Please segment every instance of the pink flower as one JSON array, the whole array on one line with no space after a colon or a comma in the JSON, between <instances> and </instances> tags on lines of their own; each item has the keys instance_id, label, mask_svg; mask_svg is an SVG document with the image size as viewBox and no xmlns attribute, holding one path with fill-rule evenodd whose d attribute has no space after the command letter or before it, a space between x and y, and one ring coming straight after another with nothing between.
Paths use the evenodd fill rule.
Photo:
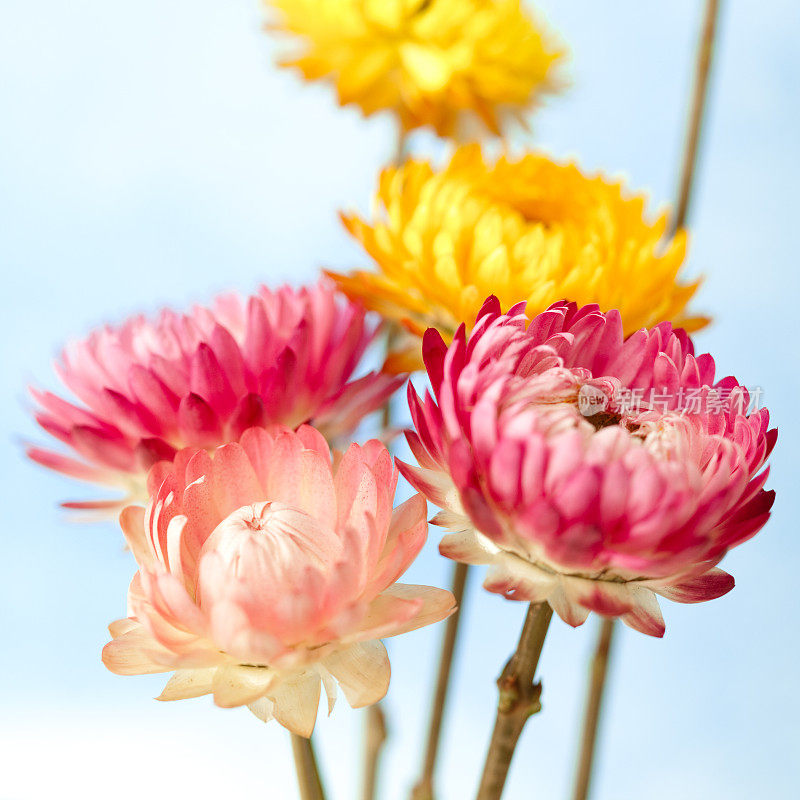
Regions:
<instances>
[{"instance_id":1,"label":"pink flower","mask_svg":"<svg viewBox=\"0 0 800 800\"><path fill-rule=\"evenodd\" d=\"M80 402L75 404L49 392L32 391L39 408L36 418L41 427L73 451L74 457L37 447L28 448L29 457L43 465L79 479L122 488L127 498L106 502L71 503L70 507L117 510L129 500L146 500L145 481L148 469L161 459L171 459L181 447L212 448L236 439L247 427L282 424L293 428L310 421L330 439L349 436L364 416L380 407L403 380L374 372L354 380L352 376L374 334L361 308L345 300L327 282L298 290L285 287L273 292L265 288L245 299L234 294L218 297L211 308L196 307L186 315L165 309L153 322L139 315L117 328L104 327L83 340L68 345L55 369Z\"/></svg>"},{"instance_id":2,"label":"pink flower","mask_svg":"<svg viewBox=\"0 0 800 800\"><path fill-rule=\"evenodd\" d=\"M432 521L453 530L440 543L441 554L469 564L490 564L484 587L515 601L548 602L569 625L582 625L590 611L617 618L643 633L662 637L665 627L655 594L688 604L720 597L734 586L733 578L716 566L728 550L754 535L767 521L775 493L762 490L769 470L761 470L776 440L765 409L747 415L750 394L732 378L714 379L714 361L708 354L695 357L689 336L665 323L624 339L618 312L601 313L596 306L557 303L528 323L521 304L502 316L497 299L487 300L468 339L463 325L449 348L435 330L426 331L424 357L435 396L421 400L410 386L409 398L416 431L407 436L419 466L399 465L413 485L444 510Z\"/></svg>"},{"instance_id":3,"label":"pink flower","mask_svg":"<svg viewBox=\"0 0 800 800\"><path fill-rule=\"evenodd\" d=\"M374 439L363 446L353 444L333 467L329 447L322 435L307 425L294 432L286 428L254 428L211 454L203 449L182 449L173 462L156 465L150 475L153 494L146 509L131 505L122 512L120 525L140 568L129 589L129 617L109 626L113 639L103 650L103 661L111 671L126 675L175 671L159 699L172 700L212 693L221 707L247 706L262 720L273 718L295 733L308 737L314 727L322 684L332 709L338 683L353 708L375 703L386 694L391 670L382 639L444 619L454 610L454 596L441 589L395 583L417 555L426 538L426 501L418 494L392 511L397 474L387 449Z\"/></svg>"}]
</instances>

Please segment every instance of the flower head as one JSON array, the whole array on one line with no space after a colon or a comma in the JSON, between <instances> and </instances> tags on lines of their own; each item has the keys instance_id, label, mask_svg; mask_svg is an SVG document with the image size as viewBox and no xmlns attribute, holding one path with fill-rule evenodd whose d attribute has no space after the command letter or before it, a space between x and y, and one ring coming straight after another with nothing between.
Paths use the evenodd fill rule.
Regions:
<instances>
[{"instance_id":1,"label":"flower head","mask_svg":"<svg viewBox=\"0 0 800 800\"><path fill-rule=\"evenodd\" d=\"M621 184L599 176L586 176L575 164L560 164L543 155L529 154L515 161L505 157L488 164L477 146L459 148L449 163L439 172L428 163L414 161L382 171L376 202L381 211L372 222L346 215L343 223L376 263L379 270L332 276L349 296L403 324L417 338L429 327L437 327L448 341L462 321L470 326L487 295L496 294L505 308L526 299L529 317L545 310L550 304L566 297L580 304L596 303L603 309L619 308L626 334L667 320L691 330L702 326L706 320L685 316L685 307L699 283L681 283L677 276L685 255L686 237L682 231L664 248L661 244L667 217L650 221L645 214L645 197L627 194ZM410 361L399 358L395 363L411 369L418 365L419 339L410 343Z\"/></svg>"},{"instance_id":2,"label":"flower head","mask_svg":"<svg viewBox=\"0 0 800 800\"><path fill-rule=\"evenodd\" d=\"M524 123L524 115L544 94L557 90L562 82L554 72L566 53L517 0L266 0L266 5L279 9L282 19L272 27L298 37L298 54L284 60L283 65L298 67L307 80L326 79L334 84L341 105L357 104L366 116L385 109L395 113L405 131L428 126L444 137L468 137L469 130L482 127L499 136L507 117Z\"/></svg>"},{"instance_id":3,"label":"flower head","mask_svg":"<svg viewBox=\"0 0 800 800\"><path fill-rule=\"evenodd\" d=\"M29 456L43 465L84 480L123 488L128 497L122 500L67 504L74 507L119 509L127 500L146 500L145 481L148 469L159 460L172 458L183 446L211 448L236 439L248 426L279 424L293 427L310 421L330 439L350 434L364 416L380 407L401 382L385 374L374 372L353 380L353 374L374 333L361 306L343 300L331 285L322 283L298 290L285 287L274 292L264 288L246 299L233 294L218 297L211 308L197 307L185 315L165 309L154 321L138 316L116 328L106 327L66 347L56 371L80 402L73 404L50 392L32 391L39 408L36 419L45 430L73 450L74 457L36 447L29 448Z\"/></svg>"},{"instance_id":4,"label":"flower head","mask_svg":"<svg viewBox=\"0 0 800 800\"><path fill-rule=\"evenodd\" d=\"M248 706L260 719L274 718L296 734L308 736L314 727L322 682L332 708L338 683L353 708L380 701L389 686L389 662L380 638L410 631L446 617L454 608L454 597L446 590L395 583L420 551L426 537L425 500L418 494L392 511L397 475L388 451L377 441L351 446L334 467L327 442L314 428L302 426L295 432L284 428L248 429L237 443L226 444L212 453L202 449L181 450L172 464L156 464L149 478L153 494L146 509L132 505L122 512L120 525L140 568L129 590L129 617L110 626L113 639L103 650L103 661L111 671L127 675L176 671L159 699L172 700L212 693L220 707Z\"/></svg>"},{"instance_id":5,"label":"flower head","mask_svg":"<svg viewBox=\"0 0 800 800\"><path fill-rule=\"evenodd\" d=\"M687 334L664 323L624 339L619 312L601 313L597 307L558 303L528 323L521 303L503 315L496 297L488 299L469 338L462 325L449 348L435 329L425 336L425 359L435 396L421 400L410 387L409 396L416 432L407 434L419 466L400 465L405 476L443 510L433 521L454 531L441 540L441 553L460 562L491 565L483 586L510 599L549 603L566 622L579 626L591 611L622 618L629 625L650 635L663 636L664 626L655 594L689 604L718 597L733 588L733 578L716 566L728 550L754 535L766 523L775 493L762 490L769 470L761 470L777 438L764 409L747 414L750 394L732 378L716 379L710 355L695 356Z\"/></svg>"}]
</instances>

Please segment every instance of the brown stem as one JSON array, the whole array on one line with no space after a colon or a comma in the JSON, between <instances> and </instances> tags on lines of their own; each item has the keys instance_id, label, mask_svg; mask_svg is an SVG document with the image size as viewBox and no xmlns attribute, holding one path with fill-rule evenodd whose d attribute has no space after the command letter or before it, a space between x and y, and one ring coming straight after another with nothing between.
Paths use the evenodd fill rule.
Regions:
<instances>
[{"instance_id":1,"label":"brown stem","mask_svg":"<svg viewBox=\"0 0 800 800\"><path fill-rule=\"evenodd\" d=\"M380 704L375 704L366 708L365 733L364 768L362 790L362 800L374 800L377 788L380 759L387 736L387 730L385 716Z\"/></svg>"},{"instance_id":2,"label":"brown stem","mask_svg":"<svg viewBox=\"0 0 800 800\"><path fill-rule=\"evenodd\" d=\"M363 781L362 788L362 800L374 800L376 793L380 759L387 736L387 728L385 714L380 702L366 708L365 716ZM392 425L392 399L390 396L384 404L381 416L382 436L387 442L387 446L391 452L391 440L389 435ZM394 326L390 324L386 332L386 351L387 357L391 350L396 334Z\"/></svg>"},{"instance_id":3,"label":"brown stem","mask_svg":"<svg viewBox=\"0 0 800 800\"><path fill-rule=\"evenodd\" d=\"M391 395L384 403L381 414L382 440L387 443L387 447L391 450L391 446L392 438L390 434L392 427L392 400L395 395ZM392 321L387 320L383 323L385 334L385 357L388 359L400 337L400 332L396 324Z\"/></svg>"},{"instance_id":4,"label":"brown stem","mask_svg":"<svg viewBox=\"0 0 800 800\"><path fill-rule=\"evenodd\" d=\"M672 238L686 223L692 195L698 153L707 98L710 73L720 4L718 0L706 0L705 8L696 59L694 83L682 159L676 208L667 237ZM596 652L592 662L588 695L573 800L585 800L589 794L597 731L601 710L614 624L613 620L604 620L602 626Z\"/></svg>"},{"instance_id":5,"label":"brown stem","mask_svg":"<svg viewBox=\"0 0 800 800\"><path fill-rule=\"evenodd\" d=\"M462 613L462 603L469 572L468 564L454 563L451 591L456 599L457 611L448 618L443 637L436 685L433 700L424 760L421 776L411 793L411 800L434 800L433 782L436 762L441 735L441 729L447 697L452 664Z\"/></svg>"},{"instance_id":6,"label":"brown stem","mask_svg":"<svg viewBox=\"0 0 800 800\"><path fill-rule=\"evenodd\" d=\"M547 603L532 603L529 608L516 651L509 661L498 679L499 697L496 719L476 800L500 800L502 795L511 761L519 738L529 717L540 710L541 685L533 682L547 631L552 617L552 610Z\"/></svg>"},{"instance_id":7,"label":"brown stem","mask_svg":"<svg viewBox=\"0 0 800 800\"><path fill-rule=\"evenodd\" d=\"M316 760L312 743L310 739L291 733L291 740L301 800L325 800L325 795Z\"/></svg>"},{"instance_id":8,"label":"brown stem","mask_svg":"<svg viewBox=\"0 0 800 800\"><path fill-rule=\"evenodd\" d=\"M615 624L615 619L603 618L597 644L590 668L590 677L578 764L573 795L573 800L585 800L588 796L598 728L599 724Z\"/></svg>"},{"instance_id":9,"label":"brown stem","mask_svg":"<svg viewBox=\"0 0 800 800\"><path fill-rule=\"evenodd\" d=\"M694 84L684 146L676 208L674 218L671 223L669 237L671 238L686 222L692 195L693 182L706 103L708 86L713 54L716 28L719 12L719 0L706 0L705 9L696 60Z\"/></svg>"}]
</instances>

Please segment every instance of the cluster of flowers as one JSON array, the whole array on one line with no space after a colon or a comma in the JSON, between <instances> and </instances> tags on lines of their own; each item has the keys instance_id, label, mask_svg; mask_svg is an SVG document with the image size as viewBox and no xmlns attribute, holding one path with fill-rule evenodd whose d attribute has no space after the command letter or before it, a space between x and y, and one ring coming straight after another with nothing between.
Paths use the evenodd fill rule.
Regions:
<instances>
[{"instance_id":1,"label":"cluster of flowers","mask_svg":"<svg viewBox=\"0 0 800 800\"><path fill-rule=\"evenodd\" d=\"M128 592L129 617L113 623L103 661L118 674L174 672L160 699L170 700L212 693L218 706L247 706L262 719L274 718L298 735L311 735L322 685L332 707L338 684L353 707L376 703L387 691L390 669L381 639L441 620L456 609L449 591L396 583L426 542L426 498L441 508L433 522L450 530L439 545L441 554L464 563L490 565L484 587L513 600L547 601L568 624L580 625L591 611L618 618L644 633L661 637L665 629L655 595L690 603L715 598L732 589L733 579L716 566L728 550L753 535L765 522L774 496L763 489L768 470L762 468L776 439L765 409L747 413L748 392L732 378L717 379L711 356L695 356L690 336L666 322L627 335L619 312L562 301L529 318L524 301L504 312L497 297L487 298L470 327L425 331L420 350L433 393L420 398L409 383L409 402L415 430L406 434L417 464L394 462L382 442L348 443L361 419L382 406L407 378L378 371L353 377L377 330L362 307L325 282L306 289L263 290L246 300L232 294L184 315L167 310L152 322L140 317L67 347L57 371L80 403L35 391L40 426L71 448L72 456L32 446L31 458L77 478L125 488L124 499L67 504L96 512L121 509L121 528L139 567ZM633 409L626 399L659 391L671 397L728 395L742 401L719 407L651 403ZM399 470L420 493L392 510Z\"/></svg>"},{"instance_id":2,"label":"cluster of flowers","mask_svg":"<svg viewBox=\"0 0 800 800\"><path fill-rule=\"evenodd\" d=\"M51 393L35 392L40 426L73 449L74 457L34 447L28 453L38 462L78 478L124 488L124 498L66 504L98 513L121 508L120 525L138 566L128 592L128 617L110 625L112 640L102 653L106 666L119 674L174 672L160 699L171 700L211 693L220 707L247 706L261 719L275 718L295 734L310 736L316 718L322 684L332 707L338 685L354 708L377 702L388 690L389 664L381 639L437 621L454 611L453 596L445 590L396 583L426 542L426 502L418 495L392 509L398 473L385 446L374 439L359 447L348 440L363 417L383 405L404 380L379 371L353 377L376 332L359 307L339 296L330 284L303 289L263 290L245 300L232 294L184 315L165 310L154 322L138 317L116 329L106 328L67 348L57 371L83 405L72 404Z\"/></svg>"},{"instance_id":3,"label":"cluster of flowers","mask_svg":"<svg viewBox=\"0 0 800 800\"><path fill-rule=\"evenodd\" d=\"M654 637L665 633L656 595L688 604L719 597L733 588L733 578L717 566L729 550L755 534L769 518L774 493L765 490L767 459L777 439L767 412L734 378L716 378L712 356L695 354L690 334L708 321L685 311L698 285L678 280L687 242L683 231L663 245L666 220L647 218L644 200L616 182L535 153L488 162L478 146L460 146L442 169L415 159L381 173L374 221L345 214L343 222L378 269L330 275L313 287L221 296L211 305L104 328L67 347L56 371L76 399L34 390L39 425L68 451L31 446L29 457L69 476L122 490L122 497L65 504L93 514L116 513L138 568L128 590L128 616L113 623L103 662L117 674L173 673L159 699L170 700L212 694L219 707L244 706L302 736L311 735L323 687L331 709L339 687L353 708L376 703L387 692L390 669L382 639L442 620L456 610L454 596L443 589L397 583L426 542L426 499L441 509L431 522L448 530L438 547L443 556L468 564L488 565L484 587L509 599L549 604L564 621L577 627L594 611ZM551 69L563 55L512 0L367 3L276 0L288 31L307 37L305 51L292 60L309 77L334 79L342 102L358 102L366 113L390 106L406 130L426 125L449 135L472 113L493 132L555 84ZM407 384L413 428L405 433L416 463L395 462L381 440L353 443L356 429L423 367L431 388L422 396ZM397 334L382 369L364 373L360 367L382 321ZM419 492L393 509L399 473Z\"/></svg>"}]
</instances>

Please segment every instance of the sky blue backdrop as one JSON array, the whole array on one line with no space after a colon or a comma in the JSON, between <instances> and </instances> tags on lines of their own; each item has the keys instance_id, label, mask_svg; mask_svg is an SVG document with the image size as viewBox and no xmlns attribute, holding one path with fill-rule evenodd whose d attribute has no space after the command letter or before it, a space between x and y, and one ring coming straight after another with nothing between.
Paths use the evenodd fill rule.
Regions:
<instances>
[{"instance_id":1,"label":"sky blue backdrop","mask_svg":"<svg viewBox=\"0 0 800 800\"><path fill-rule=\"evenodd\" d=\"M24 385L33 379L52 386L50 362L63 339L137 310L207 299L218 289L311 279L320 264L346 268L366 262L336 222L338 207L367 207L377 169L392 150L389 120L362 121L355 111L337 109L327 88L302 86L294 75L275 70L255 0L78 0L72 2L5 0L0 4L0 257L4 276L0 312L4 390L0 404L3 521L0 542L0 798L103 797L236 796L295 798L284 729L262 725L247 713L216 710L204 699L168 705L154 702L162 678L119 678L106 672L99 660L107 622L121 615L132 562L113 526L69 526L55 502L87 491L25 463L17 442L39 436L28 418ZM698 345L715 353L721 370L762 388L781 431L770 483L779 495L771 525L724 562L739 584L725 599L692 608L663 603L668 630L662 642L625 630L615 657L597 784L597 800L789 797L798 786L798 560L796 455L798 451L797 266L798 103L800 22L794 0L726 3L694 212L690 270L708 275L696 305L717 317ZM599 3L548 0L543 7L574 50L574 88L536 118L536 141L559 155L578 155L585 165L627 175L660 205L673 194L700 2L643 3L633 0ZM467 603L468 632L462 646L442 762L442 800L469 798L481 765L495 703L494 677L515 641L523 609L476 590ZM529 724L512 770L508 798L562 798L568 791L588 654L597 629L593 621L577 631L555 622L543 655L546 712ZM417 764L438 630L425 630L392 643L391 743L384 769L387 799L403 799ZM317 736L334 797L354 797L360 716L341 703L330 720L321 716ZM450 566L437 556L434 535L408 578L444 586ZM436 143L419 136L414 148L430 153Z\"/></svg>"}]
</instances>

